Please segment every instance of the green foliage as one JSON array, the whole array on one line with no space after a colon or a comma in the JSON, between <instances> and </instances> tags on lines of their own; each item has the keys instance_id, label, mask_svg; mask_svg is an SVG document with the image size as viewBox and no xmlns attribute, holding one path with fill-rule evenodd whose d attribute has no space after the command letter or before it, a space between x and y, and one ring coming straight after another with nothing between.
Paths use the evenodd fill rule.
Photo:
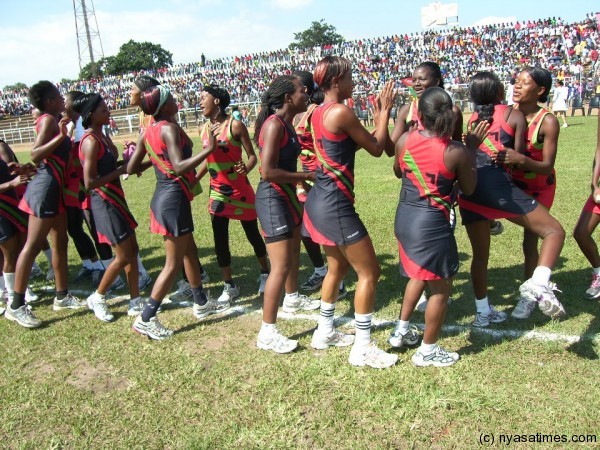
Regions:
<instances>
[{"instance_id":1,"label":"green foliage","mask_svg":"<svg viewBox=\"0 0 600 450\"><path fill-rule=\"evenodd\" d=\"M294 37L295 41L288 46L292 49L297 48L304 48L342 43L344 39L341 35L337 33L335 27L324 22L324 18L319 21L313 21L310 27L302 32L294 33Z\"/></svg>"},{"instance_id":2,"label":"green foliage","mask_svg":"<svg viewBox=\"0 0 600 450\"><path fill-rule=\"evenodd\" d=\"M6 85L4 88L4 90L11 91L16 91L24 89L27 89L28 87L27 85L21 82L18 82L12 85Z\"/></svg>"},{"instance_id":3,"label":"green foliage","mask_svg":"<svg viewBox=\"0 0 600 450\"><path fill-rule=\"evenodd\" d=\"M130 72L168 67L172 65L172 53L166 50L159 44L154 44L150 42L138 42L131 40L121 46L118 53L113 56L109 56L102 59L96 63L97 74L95 74L94 67L92 63L87 64L81 71L79 75L80 79L89 79L104 75L115 75Z\"/></svg>"}]
</instances>

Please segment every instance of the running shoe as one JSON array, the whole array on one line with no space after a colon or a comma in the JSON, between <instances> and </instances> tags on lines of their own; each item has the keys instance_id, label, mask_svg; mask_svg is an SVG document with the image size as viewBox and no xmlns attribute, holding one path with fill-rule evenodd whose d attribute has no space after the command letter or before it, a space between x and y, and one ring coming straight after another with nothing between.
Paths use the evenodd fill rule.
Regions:
<instances>
[{"instance_id":1,"label":"running shoe","mask_svg":"<svg viewBox=\"0 0 600 450\"><path fill-rule=\"evenodd\" d=\"M50 266L47 272L46 276L46 280L48 281L52 281L55 279L55 275L54 270L52 266Z\"/></svg>"},{"instance_id":2,"label":"running shoe","mask_svg":"<svg viewBox=\"0 0 600 450\"><path fill-rule=\"evenodd\" d=\"M34 261L31 271L30 276L30 278L42 277L43 273L41 269L38 264Z\"/></svg>"},{"instance_id":3,"label":"running shoe","mask_svg":"<svg viewBox=\"0 0 600 450\"><path fill-rule=\"evenodd\" d=\"M74 279L75 283L91 277L94 271L94 269L90 269L84 266L82 266L80 270L78 272Z\"/></svg>"},{"instance_id":4,"label":"running shoe","mask_svg":"<svg viewBox=\"0 0 600 450\"><path fill-rule=\"evenodd\" d=\"M595 299L600 297L600 273L599 275L593 274L592 279L590 286L586 291L585 295L587 299Z\"/></svg>"},{"instance_id":5,"label":"running shoe","mask_svg":"<svg viewBox=\"0 0 600 450\"><path fill-rule=\"evenodd\" d=\"M218 302L223 303L231 303L235 298L239 297L240 293L238 286L233 286L228 283L224 283L224 288L222 294L218 298Z\"/></svg>"},{"instance_id":6,"label":"running shoe","mask_svg":"<svg viewBox=\"0 0 600 450\"><path fill-rule=\"evenodd\" d=\"M193 305L193 296L190 284L184 280L180 280L177 291L168 298L172 301L170 302L176 303L180 306L185 307Z\"/></svg>"},{"instance_id":7,"label":"running shoe","mask_svg":"<svg viewBox=\"0 0 600 450\"><path fill-rule=\"evenodd\" d=\"M260 295L264 294L266 283L269 275L268 273L265 273L261 274L257 280L257 281L259 284L258 290L258 294Z\"/></svg>"},{"instance_id":8,"label":"running shoe","mask_svg":"<svg viewBox=\"0 0 600 450\"><path fill-rule=\"evenodd\" d=\"M138 285L139 291L143 291L144 290L152 284L152 278L146 273L142 276L141 274L138 281Z\"/></svg>"},{"instance_id":9,"label":"running shoe","mask_svg":"<svg viewBox=\"0 0 600 450\"><path fill-rule=\"evenodd\" d=\"M101 281L105 271L100 269L95 269L92 271L91 278L91 282L94 289L96 289L99 285Z\"/></svg>"},{"instance_id":10,"label":"running shoe","mask_svg":"<svg viewBox=\"0 0 600 450\"><path fill-rule=\"evenodd\" d=\"M128 312L127 311L128 316L138 316L142 313L146 303L141 297L136 298L129 301Z\"/></svg>"},{"instance_id":11,"label":"running shoe","mask_svg":"<svg viewBox=\"0 0 600 450\"><path fill-rule=\"evenodd\" d=\"M95 316L100 320L104 322L110 322L115 318L109 310L106 299L101 297L96 291L87 298L87 304L89 309L94 312Z\"/></svg>"},{"instance_id":12,"label":"running shoe","mask_svg":"<svg viewBox=\"0 0 600 450\"><path fill-rule=\"evenodd\" d=\"M117 277L109 288L107 292L109 293L120 290L126 287L126 283L120 275Z\"/></svg>"},{"instance_id":13,"label":"running shoe","mask_svg":"<svg viewBox=\"0 0 600 450\"><path fill-rule=\"evenodd\" d=\"M28 304L32 304L37 302L40 301L40 297L32 291L29 285L26 289L25 296L25 302Z\"/></svg>"},{"instance_id":14,"label":"running shoe","mask_svg":"<svg viewBox=\"0 0 600 450\"><path fill-rule=\"evenodd\" d=\"M206 283L210 282L210 277L209 275L203 267L202 269L201 276L201 280L202 284L206 284Z\"/></svg>"},{"instance_id":15,"label":"running shoe","mask_svg":"<svg viewBox=\"0 0 600 450\"><path fill-rule=\"evenodd\" d=\"M500 323L506 321L508 317L507 313L501 311L497 311L491 304L487 313L476 313L475 319L472 323L473 326L478 327L486 327L493 323Z\"/></svg>"},{"instance_id":16,"label":"running shoe","mask_svg":"<svg viewBox=\"0 0 600 450\"><path fill-rule=\"evenodd\" d=\"M460 358L459 354L455 352L450 352L438 345L436 345L434 350L429 353L423 353L420 347L411 358L413 364L418 367L425 367L429 366L440 367L447 367L452 365L457 362Z\"/></svg>"},{"instance_id":17,"label":"running shoe","mask_svg":"<svg viewBox=\"0 0 600 450\"><path fill-rule=\"evenodd\" d=\"M322 285L326 272L322 276L319 272L314 271L312 275L308 279L308 280L301 285L300 288L305 291L313 291L319 289Z\"/></svg>"},{"instance_id":18,"label":"running shoe","mask_svg":"<svg viewBox=\"0 0 600 450\"><path fill-rule=\"evenodd\" d=\"M0 315L4 314L7 306L7 292L4 290L0 290Z\"/></svg>"},{"instance_id":19,"label":"running shoe","mask_svg":"<svg viewBox=\"0 0 600 450\"><path fill-rule=\"evenodd\" d=\"M537 304L537 301L532 301L527 298L523 296L519 296L518 302L514 310L512 311L511 316L516 319L528 319L531 315Z\"/></svg>"},{"instance_id":20,"label":"running shoe","mask_svg":"<svg viewBox=\"0 0 600 450\"><path fill-rule=\"evenodd\" d=\"M495 220L490 220L490 235L494 236L502 234L504 230L504 226L503 226L502 222Z\"/></svg>"},{"instance_id":21,"label":"running shoe","mask_svg":"<svg viewBox=\"0 0 600 450\"><path fill-rule=\"evenodd\" d=\"M315 310L320 308L321 301L319 300L312 299L302 294L300 294L295 297L290 298L286 296L283 302L283 306L282 310L287 313L294 313L300 310L310 311Z\"/></svg>"},{"instance_id":22,"label":"running shoe","mask_svg":"<svg viewBox=\"0 0 600 450\"><path fill-rule=\"evenodd\" d=\"M193 312L194 316L198 319L202 319L210 315L218 314L222 313L226 311L230 308L230 304L228 301L214 300L208 299L205 305L199 305L194 302L193 308Z\"/></svg>"},{"instance_id":23,"label":"running shoe","mask_svg":"<svg viewBox=\"0 0 600 450\"><path fill-rule=\"evenodd\" d=\"M415 308L418 312L425 313L428 303L428 298L425 291L421 294L421 296ZM449 296L447 305L450 306L453 300L451 296L450 298Z\"/></svg>"},{"instance_id":24,"label":"running shoe","mask_svg":"<svg viewBox=\"0 0 600 450\"><path fill-rule=\"evenodd\" d=\"M355 336L350 334L346 334L340 331L335 329L329 334L320 333L318 329L314 333L311 341L311 345L314 349L323 350L332 346L339 347L343 347L351 345L354 343Z\"/></svg>"},{"instance_id":25,"label":"running shoe","mask_svg":"<svg viewBox=\"0 0 600 450\"><path fill-rule=\"evenodd\" d=\"M59 300L55 297L53 304L53 310L58 311L66 309L78 309L86 306L86 303L81 301L81 300L69 293L63 298L63 299Z\"/></svg>"},{"instance_id":26,"label":"running shoe","mask_svg":"<svg viewBox=\"0 0 600 450\"><path fill-rule=\"evenodd\" d=\"M14 311L9 305L5 312L5 316L8 320L17 322L20 325L26 328L35 328L39 327L43 323L35 317L29 305L24 305Z\"/></svg>"},{"instance_id":27,"label":"running shoe","mask_svg":"<svg viewBox=\"0 0 600 450\"><path fill-rule=\"evenodd\" d=\"M555 283L550 282L545 285L541 285L529 279L520 286L520 295L530 301L536 301L542 313L554 319L559 319L565 317L566 313L564 307L556 297L553 291L559 291Z\"/></svg>"},{"instance_id":28,"label":"running shoe","mask_svg":"<svg viewBox=\"0 0 600 450\"><path fill-rule=\"evenodd\" d=\"M404 334L401 334L399 330L399 325L398 323L388 339L388 342L393 348L410 347L416 346L419 342L421 338L420 332L417 327L413 326Z\"/></svg>"},{"instance_id":29,"label":"running shoe","mask_svg":"<svg viewBox=\"0 0 600 450\"><path fill-rule=\"evenodd\" d=\"M360 366L358 367L367 366L379 369L391 367L393 365L398 361L398 355L388 353L380 349L376 346L376 342L373 340L366 346L353 345L349 357L349 363L354 366Z\"/></svg>"},{"instance_id":30,"label":"running shoe","mask_svg":"<svg viewBox=\"0 0 600 450\"><path fill-rule=\"evenodd\" d=\"M141 315L135 318L135 320L132 326L133 330L142 335L146 336L150 339L158 340L162 340L171 337L174 333L174 331L168 329L160 322L156 316L151 318L149 321L145 322L142 319Z\"/></svg>"},{"instance_id":31,"label":"running shoe","mask_svg":"<svg viewBox=\"0 0 600 450\"><path fill-rule=\"evenodd\" d=\"M284 354L291 352L297 348L298 344L298 340L292 340L280 334L279 330L276 328L270 332L265 332L261 330L258 335L257 340L257 348L264 350L270 350L276 353Z\"/></svg>"}]
</instances>

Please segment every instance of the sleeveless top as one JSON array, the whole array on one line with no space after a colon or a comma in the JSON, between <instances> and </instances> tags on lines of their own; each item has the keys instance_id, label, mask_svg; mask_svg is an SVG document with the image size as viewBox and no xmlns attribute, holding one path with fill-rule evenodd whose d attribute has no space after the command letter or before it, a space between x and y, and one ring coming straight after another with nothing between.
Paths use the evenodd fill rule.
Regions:
<instances>
[{"instance_id":1,"label":"sleeveless top","mask_svg":"<svg viewBox=\"0 0 600 450\"><path fill-rule=\"evenodd\" d=\"M236 172L235 165L242 160L242 142L234 139L232 131L233 120L230 116L223 126L221 131L216 141L225 145L217 145L216 150L206 157L208 171L210 178L209 207L209 213L217 216L221 216L244 221L256 219L255 200L255 194L247 176ZM201 133L201 139L204 148L208 147L208 137L210 122L207 122Z\"/></svg>"},{"instance_id":2,"label":"sleeveless top","mask_svg":"<svg viewBox=\"0 0 600 450\"><path fill-rule=\"evenodd\" d=\"M539 131L546 115L552 114L550 111L541 107L534 117L532 121L528 124L526 140L526 148L525 155L536 161L543 161L543 141L539 141ZM556 173L554 169L550 175L539 174L529 171L516 169L512 171L512 177L519 185L524 184L523 188L537 190L555 184L556 180Z\"/></svg>"},{"instance_id":3,"label":"sleeveless top","mask_svg":"<svg viewBox=\"0 0 600 450\"><path fill-rule=\"evenodd\" d=\"M436 208L443 212L444 216L449 220L452 202L451 195L456 177L455 172L449 171L444 162L444 154L450 142L449 137L428 137L421 135L420 131L416 130L410 133L402 150L399 155L398 162L399 166L402 171L401 206L406 207L429 208Z\"/></svg>"},{"instance_id":4,"label":"sleeveless top","mask_svg":"<svg viewBox=\"0 0 600 450\"><path fill-rule=\"evenodd\" d=\"M161 131L163 126L170 123L165 120L151 123L145 130L145 138L146 148L150 159L154 167L157 180L157 189L162 188L179 187L190 201L192 200L194 195L191 187L194 183L195 171L191 170L180 176L177 175L174 171L168 155L167 147L161 136ZM182 158L186 159L192 156L192 148L187 144L183 136L180 134L179 139L182 152Z\"/></svg>"},{"instance_id":5,"label":"sleeveless top","mask_svg":"<svg viewBox=\"0 0 600 450\"><path fill-rule=\"evenodd\" d=\"M316 157L314 147L312 128L310 120L318 105L314 104L310 104L306 112L304 112L299 122L295 128L302 149L299 158L304 172L311 172L316 170Z\"/></svg>"},{"instance_id":6,"label":"sleeveless top","mask_svg":"<svg viewBox=\"0 0 600 450\"><path fill-rule=\"evenodd\" d=\"M3 192L0 192L0 216L6 219L15 225L20 231L24 231L27 227L28 223L28 216L18 207L20 198L14 187ZM4 160L0 159L0 184L6 183L11 181L16 177L11 174L7 164Z\"/></svg>"},{"instance_id":7,"label":"sleeveless top","mask_svg":"<svg viewBox=\"0 0 600 450\"><path fill-rule=\"evenodd\" d=\"M331 102L319 106L312 115L311 121L314 132L314 139L317 158L317 169L314 190L321 191L342 193L344 198L351 203L354 204L354 175L355 155L358 145L346 134L334 134L326 130L323 124L323 117L327 110L335 104Z\"/></svg>"},{"instance_id":8,"label":"sleeveless top","mask_svg":"<svg viewBox=\"0 0 600 450\"><path fill-rule=\"evenodd\" d=\"M64 186L64 182L67 168L70 159L72 146L71 139L66 135L63 140L55 150L50 154L46 156L40 164L37 171L36 177L44 174L55 178L60 184L60 186ZM43 114L35 121L35 133L38 134L41 122L44 117L49 116L49 114ZM59 134L58 131L53 137Z\"/></svg>"},{"instance_id":9,"label":"sleeveless top","mask_svg":"<svg viewBox=\"0 0 600 450\"><path fill-rule=\"evenodd\" d=\"M495 164L492 158L504 147L514 148L515 140L515 131L507 122L503 117L507 108L511 108L510 106L498 104L494 106L494 110L492 118L492 122L488 131L488 135L482 143L477 151L477 168ZM472 115L468 123L469 130L472 128L479 115L475 111Z\"/></svg>"}]
</instances>

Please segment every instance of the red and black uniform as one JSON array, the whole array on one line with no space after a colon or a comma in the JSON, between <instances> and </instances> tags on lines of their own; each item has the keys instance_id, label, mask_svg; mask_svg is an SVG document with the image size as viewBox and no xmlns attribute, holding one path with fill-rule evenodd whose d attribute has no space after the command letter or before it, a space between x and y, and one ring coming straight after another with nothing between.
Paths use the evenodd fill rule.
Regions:
<instances>
[{"instance_id":1,"label":"red and black uniform","mask_svg":"<svg viewBox=\"0 0 600 450\"><path fill-rule=\"evenodd\" d=\"M28 214L41 218L51 218L65 211L64 200L64 195L65 175L69 161L71 149L71 139L66 135L63 140L54 151L41 162L33 179L28 185L24 195L20 202L19 207ZM36 120L35 127L36 134L38 133L41 120L49 114L44 114Z\"/></svg>"},{"instance_id":2,"label":"red and black uniform","mask_svg":"<svg viewBox=\"0 0 600 450\"><path fill-rule=\"evenodd\" d=\"M413 99L409 107L405 121L407 125L411 122L417 123L417 130L424 130L424 126L418 116L418 99Z\"/></svg>"},{"instance_id":3,"label":"red and black uniform","mask_svg":"<svg viewBox=\"0 0 600 450\"><path fill-rule=\"evenodd\" d=\"M447 138L423 136L420 131L415 130L409 133L404 147L399 155L398 164L402 171L402 185L394 226L399 249L401 274L412 279L425 280L448 279L457 273L459 264L457 247L450 221L450 213L452 206L451 193L457 176L444 165L444 154L451 141Z\"/></svg>"},{"instance_id":4,"label":"red and black uniform","mask_svg":"<svg viewBox=\"0 0 600 450\"><path fill-rule=\"evenodd\" d=\"M168 155L167 147L161 136L162 127L170 123L164 120L159 122L152 122L145 130L145 137L146 147L151 161L154 167L157 180L156 188L151 203L151 232L166 236L178 237L193 232L194 228L190 203L193 197L192 187L194 183L195 171L191 170L183 175L179 176L175 174ZM182 151L182 158L186 159L192 156L192 150L184 137L180 135L180 147Z\"/></svg>"},{"instance_id":5,"label":"red and black uniform","mask_svg":"<svg viewBox=\"0 0 600 450\"><path fill-rule=\"evenodd\" d=\"M505 112L508 107L512 113L512 108L506 105L495 105L492 121L487 137L477 151L477 184L474 194L467 196L461 193L458 200L462 219L464 225L484 220L519 217L532 212L537 206L537 201L518 188L512 181L511 176L504 168L497 165L494 161L494 155L504 147L514 148L514 131L504 118ZM468 126L472 126L478 118L478 114L474 113L471 117Z\"/></svg>"},{"instance_id":6,"label":"red and black uniform","mask_svg":"<svg viewBox=\"0 0 600 450\"><path fill-rule=\"evenodd\" d=\"M4 243L16 234L27 230L28 218L26 214L19 207L19 197L15 189L12 188L0 193L0 244ZM10 182L14 177L10 172L7 163L0 159L0 184Z\"/></svg>"},{"instance_id":7,"label":"red and black uniform","mask_svg":"<svg viewBox=\"0 0 600 450\"><path fill-rule=\"evenodd\" d=\"M346 133L335 134L326 130L323 124L323 118L326 111L336 103L327 103L318 107L313 114L311 120L314 136L317 159L317 167L315 184L308 194L306 200L303 222L303 232L311 237L314 242L324 245L332 246L352 244L359 241L368 234L354 207L354 168L357 145Z\"/></svg>"},{"instance_id":8,"label":"red and black uniform","mask_svg":"<svg viewBox=\"0 0 600 450\"><path fill-rule=\"evenodd\" d=\"M249 241L253 247L256 256L262 259L266 254L266 247L258 229L257 217L255 203L255 194L246 174L240 174L236 172L235 167L238 162L242 160L242 143L234 138L232 128L233 120L230 116L225 123L217 139L218 147L206 158L208 171L210 178L209 209L213 231L217 260L220 267L231 267L231 254L229 244L229 219L239 220ZM209 123L208 121L201 134L204 149L209 146Z\"/></svg>"},{"instance_id":9,"label":"red and black uniform","mask_svg":"<svg viewBox=\"0 0 600 450\"><path fill-rule=\"evenodd\" d=\"M535 173L531 171L519 170L512 170L512 178L515 185L531 196L548 209L550 209L554 200L556 189L556 171L553 169L551 174L547 175ZM539 131L546 115L553 114L548 110L542 107L537 113L532 121L528 125L526 141L527 145L525 155L534 160L539 162L543 161L543 142L539 138Z\"/></svg>"},{"instance_id":10,"label":"red and black uniform","mask_svg":"<svg viewBox=\"0 0 600 450\"><path fill-rule=\"evenodd\" d=\"M314 104L311 104L301 118L295 128L301 147L301 151L299 158L303 172L315 172L317 165L317 158L315 153L311 121L311 117L318 105ZM302 191L298 196L299 200L304 203L306 199L306 193ZM305 181L311 187L315 184L311 181Z\"/></svg>"},{"instance_id":11,"label":"red and black uniform","mask_svg":"<svg viewBox=\"0 0 600 450\"><path fill-rule=\"evenodd\" d=\"M268 242L292 237L293 229L300 225L302 218L302 207L297 197L296 186L292 183L278 183L264 181L261 176L256 192L256 210L263 234ZM296 173L297 169L297 162L301 149L295 130L274 114L267 118L266 122L272 120L278 120L284 128L284 134L279 144L279 158L277 164L278 169ZM262 132L259 136L259 158L262 158L263 141Z\"/></svg>"},{"instance_id":12,"label":"red and black uniform","mask_svg":"<svg viewBox=\"0 0 600 450\"><path fill-rule=\"evenodd\" d=\"M125 240L134 233L137 223L129 209L121 185L120 180L117 176L113 181L94 189L90 193L90 204L94 219L99 242L111 245L116 245ZM84 156L82 152L82 145L87 138L96 139L100 146L97 156L97 173L99 177L106 176L117 169L117 158L103 139L92 133L85 133L80 142L79 157L80 163L84 164Z\"/></svg>"}]
</instances>

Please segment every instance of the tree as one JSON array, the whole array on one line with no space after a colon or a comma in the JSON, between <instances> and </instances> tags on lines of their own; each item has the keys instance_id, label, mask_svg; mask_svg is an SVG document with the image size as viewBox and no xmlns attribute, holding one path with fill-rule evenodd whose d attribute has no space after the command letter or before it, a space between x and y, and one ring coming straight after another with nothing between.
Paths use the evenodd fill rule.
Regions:
<instances>
[{"instance_id":1,"label":"tree","mask_svg":"<svg viewBox=\"0 0 600 450\"><path fill-rule=\"evenodd\" d=\"M131 40L121 46L118 53L116 55L103 58L95 63L97 71L95 76L92 63L88 63L81 71L79 75L80 79L89 79L97 76L110 75L115 75L130 72L136 72L142 70L157 69L173 65L172 58L172 53L164 49L158 44L154 44L150 42L138 42Z\"/></svg>"},{"instance_id":2,"label":"tree","mask_svg":"<svg viewBox=\"0 0 600 450\"><path fill-rule=\"evenodd\" d=\"M26 89L28 89L28 86L25 84L21 82L18 82L12 85L8 85L4 87L4 90L9 91L20 91Z\"/></svg>"},{"instance_id":3,"label":"tree","mask_svg":"<svg viewBox=\"0 0 600 450\"><path fill-rule=\"evenodd\" d=\"M313 21L310 28L298 33L294 33L294 42L289 45L289 48L293 49L298 48L303 48L343 43L344 39L341 35L337 33L335 27L324 22L324 18L319 21Z\"/></svg>"}]
</instances>

